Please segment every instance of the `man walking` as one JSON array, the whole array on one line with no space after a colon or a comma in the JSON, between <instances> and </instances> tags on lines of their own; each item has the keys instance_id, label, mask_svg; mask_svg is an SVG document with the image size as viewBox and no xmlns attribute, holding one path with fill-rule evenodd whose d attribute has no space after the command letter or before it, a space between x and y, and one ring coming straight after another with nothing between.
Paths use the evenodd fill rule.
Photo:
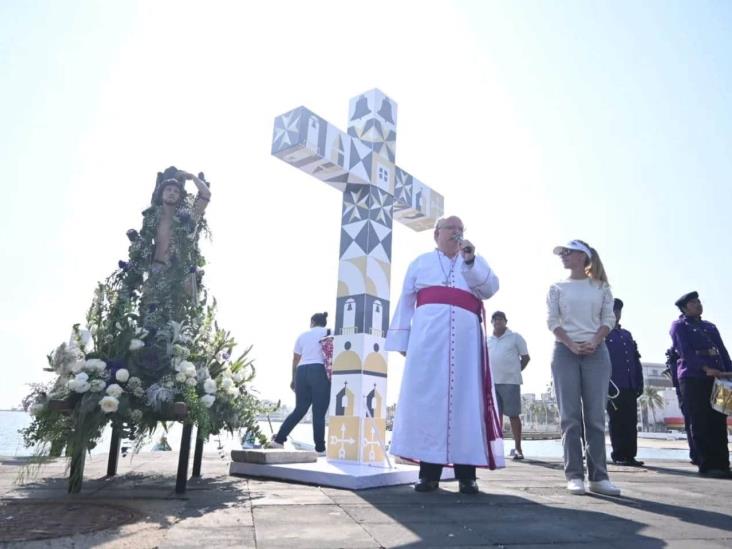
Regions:
<instances>
[{"instance_id":1,"label":"man walking","mask_svg":"<svg viewBox=\"0 0 732 549\"><path fill-rule=\"evenodd\" d=\"M609 429L612 448L611 458L615 464L629 466L642 466L643 462L636 460L637 448L637 399L642 395L644 386L640 354L631 333L620 325L623 304L622 300L615 298L613 309L616 319L616 325L609 333L605 341L610 357L612 369L609 393L612 398L608 400L607 409L609 420Z\"/></svg>"},{"instance_id":2,"label":"man walking","mask_svg":"<svg viewBox=\"0 0 732 549\"><path fill-rule=\"evenodd\" d=\"M507 317L503 311L495 311L491 318L493 333L488 339L489 354L494 380L499 416L505 415L509 416L514 442L513 460L524 460L521 443L522 425L520 417L521 405L520 385L522 384L522 372L530 360L526 342L521 335L507 328Z\"/></svg>"}]
</instances>

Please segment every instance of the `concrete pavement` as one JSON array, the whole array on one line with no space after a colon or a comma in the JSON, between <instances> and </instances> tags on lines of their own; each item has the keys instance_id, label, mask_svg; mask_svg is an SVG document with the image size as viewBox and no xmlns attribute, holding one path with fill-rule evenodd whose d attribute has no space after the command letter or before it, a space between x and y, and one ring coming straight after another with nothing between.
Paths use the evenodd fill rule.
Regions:
<instances>
[{"instance_id":1,"label":"concrete pavement","mask_svg":"<svg viewBox=\"0 0 732 549\"><path fill-rule=\"evenodd\" d=\"M480 495L472 496L459 495L456 482L443 482L438 492L417 495L408 485L373 489L358 492L227 476L228 462L213 454L204 457L202 478L190 480L187 494L181 497L174 493L177 456L172 453L148 453L120 460L119 475L105 480L106 461L98 456L88 462L83 493L74 497L66 494L65 461L56 459L42 468L38 477L20 485L14 484L24 460L0 458L0 543L2 547L238 547L279 548L482 547L543 548L550 546L577 548L627 547L658 548L732 547L732 482L699 478L691 465L682 462L654 461L641 468L609 466L611 478L624 492L621 498L567 495L560 462L553 460L528 460L509 463L506 469L495 472L479 470ZM17 537L42 537L54 532L67 534L62 537L20 542Z\"/></svg>"}]
</instances>

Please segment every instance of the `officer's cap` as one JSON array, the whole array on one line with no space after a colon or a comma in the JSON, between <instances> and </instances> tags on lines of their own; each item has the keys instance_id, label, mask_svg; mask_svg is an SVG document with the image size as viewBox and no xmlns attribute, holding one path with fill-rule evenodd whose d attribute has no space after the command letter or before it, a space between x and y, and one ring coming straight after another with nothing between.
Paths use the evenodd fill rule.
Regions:
<instances>
[{"instance_id":1,"label":"officer's cap","mask_svg":"<svg viewBox=\"0 0 732 549\"><path fill-rule=\"evenodd\" d=\"M686 306L688 302L694 299L698 299L699 295L697 291L693 291L683 295L675 301L675 305L680 309L682 309Z\"/></svg>"}]
</instances>

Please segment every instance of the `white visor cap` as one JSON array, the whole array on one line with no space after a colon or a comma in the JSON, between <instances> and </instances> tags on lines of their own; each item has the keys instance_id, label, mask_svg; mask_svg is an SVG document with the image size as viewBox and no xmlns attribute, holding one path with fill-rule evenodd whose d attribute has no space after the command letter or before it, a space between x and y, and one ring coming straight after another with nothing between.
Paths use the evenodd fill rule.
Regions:
<instances>
[{"instance_id":1,"label":"white visor cap","mask_svg":"<svg viewBox=\"0 0 732 549\"><path fill-rule=\"evenodd\" d=\"M561 255L562 251L566 249L580 251L587 255L588 259L592 260L592 254L589 247L577 240L573 240L564 245L556 246L553 250L554 255Z\"/></svg>"}]
</instances>

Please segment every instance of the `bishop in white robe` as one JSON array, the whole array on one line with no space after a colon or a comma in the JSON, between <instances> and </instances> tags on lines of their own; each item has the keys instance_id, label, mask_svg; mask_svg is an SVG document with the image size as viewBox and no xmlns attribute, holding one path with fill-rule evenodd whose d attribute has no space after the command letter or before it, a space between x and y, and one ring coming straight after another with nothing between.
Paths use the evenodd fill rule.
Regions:
<instances>
[{"instance_id":1,"label":"bishop in white robe","mask_svg":"<svg viewBox=\"0 0 732 549\"><path fill-rule=\"evenodd\" d=\"M420 483L414 487L419 491L429 491L436 488L443 465L455 465L462 493L476 493L475 467L504 468L502 433L491 376L482 322L484 317L482 302L498 290L498 279L486 261L476 254L471 243L462 239L462 223L459 218L451 217L439 221L435 230L436 250L419 256L409 266L401 295L387 334L386 349L406 353L406 361L397 408L390 451L394 455L420 462Z\"/></svg>"}]
</instances>

